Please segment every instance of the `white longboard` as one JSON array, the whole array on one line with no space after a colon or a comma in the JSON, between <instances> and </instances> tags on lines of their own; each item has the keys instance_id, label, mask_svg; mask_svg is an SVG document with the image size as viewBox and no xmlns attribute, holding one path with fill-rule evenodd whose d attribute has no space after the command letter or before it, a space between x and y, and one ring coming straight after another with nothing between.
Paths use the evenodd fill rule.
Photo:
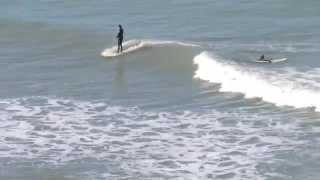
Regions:
<instances>
[{"instance_id":1,"label":"white longboard","mask_svg":"<svg viewBox=\"0 0 320 180\"><path fill-rule=\"evenodd\" d=\"M287 61L287 58L282 58L280 59L271 59L270 61L266 60L257 60L254 62L261 63L276 63L280 62Z\"/></svg>"},{"instance_id":2,"label":"white longboard","mask_svg":"<svg viewBox=\"0 0 320 180\"><path fill-rule=\"evenodd\" d=\"M147 40L136 40L132 39L134 40L129 40L123 43L123 51L119 53L117 51L117 46L114 46L106 49L101 52L100 55L109 59L120 56L126 55L134 52L139 51L146 48L151 48L155 46L160 46L158 47L165 46L170 46L168 45L175 46L184 46L199 47L199 45L186 43L182 42L174 41L167 41Z\"/></svg>"},{"instance_id":3,"label":"white longboard","mask_svg":"<svg viewBox=\"0 0 320 180\"><path fill-rule=\"evenodd\" d=\"M118 53L117 50L117 46L115 46L111 48L105 49L101 54L101 56L108 58L111 58L128 54L129 53L136 51L142 48L143 47L143 43L141 41L137 40L131 40L124 43L123 44L123 51Z\"/></svg>"}]
</instances>

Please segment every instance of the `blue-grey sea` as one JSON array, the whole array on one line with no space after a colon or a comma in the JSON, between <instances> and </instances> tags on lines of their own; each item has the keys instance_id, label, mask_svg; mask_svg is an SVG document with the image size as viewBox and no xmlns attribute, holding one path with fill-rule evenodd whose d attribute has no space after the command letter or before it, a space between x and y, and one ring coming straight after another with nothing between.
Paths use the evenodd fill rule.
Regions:
<instances>
[{"instance_id":1,"label":"blue-grey sea","mask_svg":"<svg viewBox=\"0 0 320 180\"><path fill-rule=\"evenodd\" d=\"M319 180L320 174L320 0L100 0L0 0L0 180L212 180ZM122 25L125 33L124 42L126 53L119 56L115 51L118 24ZM268 58L287 58L287 61L275 63L260 63L254 62L263 54Z\"/></svg>"}]
</instances>

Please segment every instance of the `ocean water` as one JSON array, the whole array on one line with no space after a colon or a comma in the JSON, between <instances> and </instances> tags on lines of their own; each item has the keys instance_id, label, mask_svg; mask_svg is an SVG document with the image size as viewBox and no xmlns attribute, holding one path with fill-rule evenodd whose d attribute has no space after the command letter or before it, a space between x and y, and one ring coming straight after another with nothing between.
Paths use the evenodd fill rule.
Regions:
<instances>
[{"instance_id":1,"label":"ocean water","mask_svg":"<svg viewBox=\"0 0 320 180\"><path fill-rule=\"evenodd\" d=\"M295 0L231 0L227 1L199 0L167 0L163 1L149 0L130 1L118 0L65 1L59 0L1 0L0 10L0 180L145 180L243 179L266 180L318 180L320 176L320 112L320 1L314 0L301 1ZM100 55L113 56L118 24L122 24L125 32L125 44L132 52L122 56L106 58ZM287 57L288 61L268 64L253 62L262 54L274 58Z\"/></svg>"}]
</instances>

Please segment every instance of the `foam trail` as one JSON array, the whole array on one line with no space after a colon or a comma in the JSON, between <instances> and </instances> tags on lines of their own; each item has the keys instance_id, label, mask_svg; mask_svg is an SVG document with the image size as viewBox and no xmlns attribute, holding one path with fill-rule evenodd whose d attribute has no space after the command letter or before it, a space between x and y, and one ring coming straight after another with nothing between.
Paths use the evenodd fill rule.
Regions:
<instances>
[{"instance_id":1,"label":"foam trail","mask_svg":"<svg viewBox=\"0 0 320 180\"><path fill-rule=\"evenodd\" d=\"M271 80L259 73L253 70L249 71L245 68L235 64L220 62L217 57L211 56L206 51L194 57L194 63L198 65L198 68L195 74L194 78L198 78L212 82L221 84L221 88L220 91L229 92L239 92L244 94L246 98L260 97L264 100L280 106L292 106L298 108L314 107L316 111L320 111L320 93L310 88L302 87L299 86L296 81L286 81L279 78ZM279 77L279 74L276 74L272 77Z\"/></svg>"},{"instance_id":2,"label":"foam trail","mask_svg":"<svg viewBox=\"0 0 320 180\"><path fill-rule=\"evenodd\" d=\"M114 46L110 48L105 49L102 53L101 51L101 56L106 57L114 57L136 51L146 48L150 47L161 46L173 45L184 46L196 47L199 45L194 44L181 42L177 41L169 41L151 40L128 40L123 43L123 51L121 54L117 53L117 46Z\"/></svg>"}]
</instances>

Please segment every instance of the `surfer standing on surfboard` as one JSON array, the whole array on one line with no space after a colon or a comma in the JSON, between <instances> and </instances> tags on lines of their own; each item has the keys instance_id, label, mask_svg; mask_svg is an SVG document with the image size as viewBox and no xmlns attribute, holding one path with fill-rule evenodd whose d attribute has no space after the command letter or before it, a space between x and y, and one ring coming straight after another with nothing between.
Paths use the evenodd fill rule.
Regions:
<instances>
[{"instance_id":1,"label":"surfer standing on surfboard","mask_svg":"<svg viewBox=\"0 0 320 180\"><path fill-rule=\"evenodd\" d=\"M119 50L121 53L123 50L122 44L123 40L123 37L124 31L121 25L119 23L118 27L119 25L119 31L117 35L118 41L118 47L117 51L119 54Z\"/></svg>"}]
</instances>

